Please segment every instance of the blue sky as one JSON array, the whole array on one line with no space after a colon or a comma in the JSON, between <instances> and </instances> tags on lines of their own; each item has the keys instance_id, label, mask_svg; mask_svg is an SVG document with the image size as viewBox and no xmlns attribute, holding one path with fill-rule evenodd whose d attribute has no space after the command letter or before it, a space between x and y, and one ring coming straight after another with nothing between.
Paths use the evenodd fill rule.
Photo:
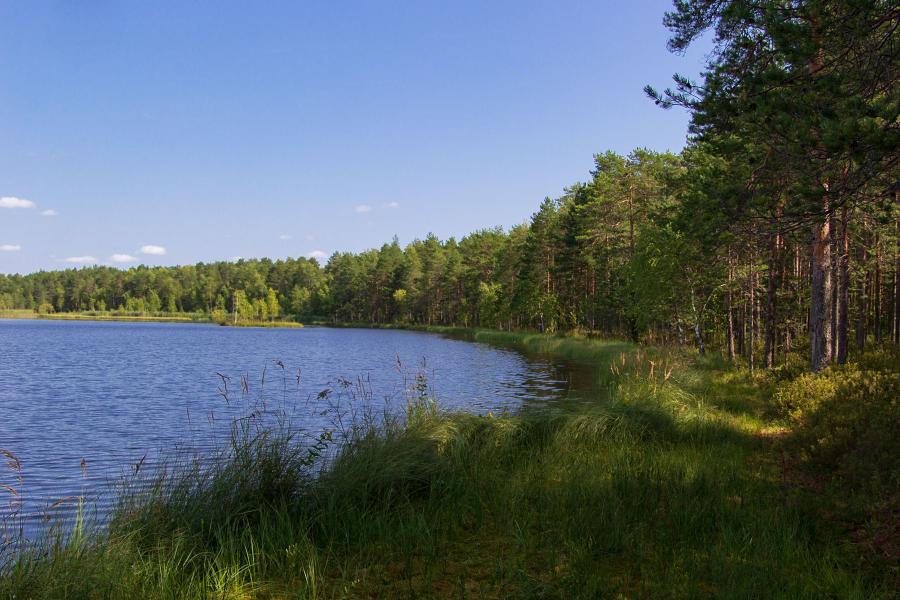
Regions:
<instances>
[{"instance_id":1,"label":"blue sky","mask_svg":"<svg viewBox=\"0 0 900 600\"><path fill-rule=\"evenodd\" d=\"M674 72L697 75L704 57L700 48L681 58L666 51L662 15L671 2L550 1L264 2L91 2L0 2L0 272L27 272L88 264L180 264L245 257L286 257L371 248L397 235L403 243L432 232L443 238L494 225L510 226L525 221L543 199L588 176L594 153L610 149L624 153L635 147L679 150L685 142L687 117L682 111L661 111L642 95L644 84L665 86Z\"/></svg>"}]
</instances>

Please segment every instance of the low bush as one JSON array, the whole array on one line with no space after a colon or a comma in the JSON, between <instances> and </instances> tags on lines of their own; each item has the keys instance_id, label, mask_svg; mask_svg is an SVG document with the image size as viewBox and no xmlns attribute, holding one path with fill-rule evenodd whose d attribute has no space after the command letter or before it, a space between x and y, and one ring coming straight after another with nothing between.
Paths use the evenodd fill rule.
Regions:
<instances>
[{"instance_id":1,"label":"low bush","mask_svg":"<svg viewBox=\"0 0 900 600\"><path fill-rule=\"evenodd\" d=\"M793 440L806 464L851 487L851 491L878 495L896 493L900 484L900 437L897 432L900 428L900 373L847 368L819 377L804 377L789 385L790 392L780 398L794 407L791 413L800 421ZM797 392L802 387L806 394Z\"/></svg>"}]
</instances>

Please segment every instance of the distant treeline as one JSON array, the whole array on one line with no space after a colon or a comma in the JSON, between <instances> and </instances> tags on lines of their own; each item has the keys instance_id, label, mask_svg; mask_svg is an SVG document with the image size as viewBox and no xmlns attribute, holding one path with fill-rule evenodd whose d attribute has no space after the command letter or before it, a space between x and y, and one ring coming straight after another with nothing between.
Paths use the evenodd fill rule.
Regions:
<instances>
[{"instance_id":1,"label":"distant treeline","mask_svg":"<svg viewBox=\"0 0 900 600\"><path fill-rule=\"evenodd\" d=\"M251 260L166 268L139 267L125 271L104 267L0 277L0 306L44 311L117 310L132 312L205 312L217 320L266 320L291 315L346 322L436 324L550 331L581 330L654 341L719 345L731 358L742 354L751 366L770 366L794 346L809 344L812 370L846 360L852 344L859 350L870 340L900 342L900 85L900 45L897 34L900 12L892 2L721 3L699 0L679 3L666 17L672 51L681 51L709 28L716 43L701 84L677 76L675 90L646 91L661 107L683 106L692 113L690 145L679 155L638 150L625 157L611 152L597 155L589 181L568 187L560 198L544 200L529 222L507 230L489 229L443 242L431 234L402 248L396 241L360 254L335 253L323 268L313 259Z\"/></svg>"}]
</instances>

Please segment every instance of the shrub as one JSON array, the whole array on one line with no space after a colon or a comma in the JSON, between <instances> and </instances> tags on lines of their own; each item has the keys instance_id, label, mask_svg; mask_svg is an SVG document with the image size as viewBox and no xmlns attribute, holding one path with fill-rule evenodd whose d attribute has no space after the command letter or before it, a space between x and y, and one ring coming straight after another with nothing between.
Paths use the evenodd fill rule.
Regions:
<instances>
[{"instance_id":1,"label":"shrub","mask_svg":"<svg viewBox=\"0 0 900 600\"><path fill-rule=\"evenodd\" d=\"M861 491L888 491L900 484L900 463L896 460L900 453L900 438L896 435L900 422L900 374L874 371L847 372L833 396L824 398L817 409L809 413L798 437L812 464L833 470L833 475L859 487Z\"/></svg>"},{"instance_id":2,"label":"shrub","mask_svg":"<svg viewBox=\"0 0 900 600\"><path fill-rule=\"evenodd\" d=\"M822 401L828 399L833 399L838 390L838 380L830 371L822 374L806 373L784 385L778 390L775 396L775 405L781 415L787 417L796 422L801 422L804 416L818 409Z\"/></svg>"},{"instance_id":3,"label":"shrub","mask_svg":"<svg viewBox=\"0 0 900 600\"><path fill-rule=\"evenodd\" d=\"M900 424L900 375L893 366L876 357L862 363L866 367L873 366L886 368L879 370L852 365L829 369L820 375L806 374L784 386L776 395L776 402L780 410L794 421L796 427L790 443L798 452L802 461L809 467L824 474L846 486L846 493L895 494L900 483L900 438L896 435Z\"/></svg>"}]
</instances>

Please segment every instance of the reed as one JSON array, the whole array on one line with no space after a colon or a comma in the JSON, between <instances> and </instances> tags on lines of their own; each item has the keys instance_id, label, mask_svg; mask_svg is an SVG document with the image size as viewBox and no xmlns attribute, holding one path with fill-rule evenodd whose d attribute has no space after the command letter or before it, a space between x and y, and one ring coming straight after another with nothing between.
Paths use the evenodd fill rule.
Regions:
<instances>
[{"instance_id":1,"label":"reed","mask_svg":"<svg viewBox=\"0 0 900 600\"><path fill-rule=\"evenodd\" d=\"M661 350L650 351L625 344L543 338L517 338L532 349L606 361L597 374L608 382L591 402L499 415L448 414L440 411L421 372L410 377L404 412L364 413L311 437L298 434L287 420L255 419L236 421L230 443L212 459L182 461L157 474L139 491L125 492L108 529L20 551L0 575L0 598L600 598L604 597L751 598L891 598L891 578L864 569L842 542L841 533L822 520L813 497L786 493L765 432L779 421L767 413L766 402L774 384L710 359L701 362ZM318 396L316 405L348 414L340 398L370 400L364 381L341 381ZM475 333L475 340L500 342L501 334Z\"/></svg>"}]
</instances>

